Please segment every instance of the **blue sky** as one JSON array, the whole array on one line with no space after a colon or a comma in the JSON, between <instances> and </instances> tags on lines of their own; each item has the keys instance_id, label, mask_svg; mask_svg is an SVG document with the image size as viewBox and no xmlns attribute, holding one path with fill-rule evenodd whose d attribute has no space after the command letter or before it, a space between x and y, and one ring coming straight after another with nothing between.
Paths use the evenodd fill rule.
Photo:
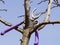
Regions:
<instances>
[{"instance_id":1,"label":"blue sky","mask_svg":"<svg viewBox=\"0 0 60 45\"><path fill-rule=\"evenodd\" d=\"M6 0L4 5L1 1L0 4L0 8L5 9L7 9L7 12L1 11L0 12L0 16L4 18L2 19L4 19L9 22L13 24L13 25L18 23L24 20L23 16L22 18L19 18L17 17L24 14L24 10L23 3L24 0ZM39 45L60 45L60 24L55 24L57 25L47 25L40 31L39 32ZM22 34L15 30L13 30L7 33L3 36L0 35L0 45L20 45L20 41L18 41L22 38ZM45 3L40 4L42 5L37 5L37 3L41 0L36 1L38 0L33 0L34 2L33 1L31 5L30 3L31 9L32 11L33 8L37 8L37 11L34 13L37 13L41 11L45 11L44 8L45 10L47 6L47 2ZM55 8L51 10L51 15L50 20L60 20L60 8L58 7L59 8ZM0 22L0 32L8 28L8 26L6 26ZM33 33L30 40L29 45L33 45L34 43L34 33ZM39 22L43 20L44 20L44 19L46 15L42 15L39 19ZM34 4L34 5L33 6L33 4Z\"/></svg>"}]
</instances>

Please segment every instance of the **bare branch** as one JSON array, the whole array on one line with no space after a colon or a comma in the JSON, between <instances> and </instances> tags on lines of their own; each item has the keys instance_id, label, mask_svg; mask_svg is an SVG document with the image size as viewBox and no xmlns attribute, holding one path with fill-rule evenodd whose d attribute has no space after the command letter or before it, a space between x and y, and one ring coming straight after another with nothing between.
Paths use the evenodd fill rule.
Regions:
<instances>
[{"instance_id":1,"label":"bare branch","mask_svg":"<svg viewBox=\"0 0 60 45\"><path fill-rule=\"evenodd\" d=\"M11 27L12 25L13 24L6 22L8 21L3 20L0 16L0 22L1 22L6 25ZM22 33L22 30L19 29L18 26L14 29ZM20 25L24 23L24 22L23 20L22 22L17 25ZM16 26L16 25L15 24L15 26Z\"/></svg>"},{"instance_id":2,"label":"bare branch","mask_svg":"<svg viewBox=\"0 0 60 45\"><path fill-rule=\"evenodd\" d=\"M42 0L42 1L37 4L40 4L44 2L49 1L47 0Z\"/></svg>"},{"instance_id":3,"label":"bare branch","mask_svg":"<svg viewBox=\"0 0 60 45\"><path fill-rule=\"evenodd\" d=\"M60 4L58 3L54 3L53 1L53 5L54 4L58 7L59 6L60 8Z\"/></svg>"},{"instance_id":4,"label":"bare branch","mask_svg":"<svg viewBox=\"0 0 60 45\"><path fill-rule=\"evenodd\" d=\"M24 29L19 28L15 28L16 31L19 30L17 31L23 33L24 31Z\"/></svg>"},{"instance_id":5,"label":"bare branch","mask_svg":"<svg viewBox=\"0 0 60 45\"><path fill-rule=\"evenodd\" d=\"M60 20L56 20L54 21L50 21L39 23L38 26L35 27L35 29L39 28L39 26L49 24L60 24Z\"/></svg>"},{"instance_id":6,"label":"bare branch","mask_svg":"<svg viewBox=\"0 0 60 45\"><path fill-rule=\"evenodd\" d=\"M18 18L23 17L25 17L25 15L20 15L22 16L18 16Z\"/></svg>"},{"instance_id":7,"label":"bare branch","mask_svg":"<svg viewBox=\"0 0 60 45\"><path fill-rule=\"evenodd\" d=\"M60 20L54 20L56 21L53 21L43 22L38 25L41 25L44 24L42 25L47 24L60 24Z\"/></svg>"},{"instance_id":8,"label":"bare branch","mask_svg":"<svg viewBox=\"0 0 60 45\"><path fill-rule=\"evenodd\" d=\"M46 17L44 21L45 22L49 21L50 13L50 11L53 0L49 0L48 6L46 12L47 10L46 15ZM44 25L43 25L38 28L41 29L46 26Z\"/></svg>"},{"instance_id":9,"label":"bare branch","mask_svg":"<svg viewBox=\"0 0 60 45\"><path fill-rule=\"evenodd\" d=\"M30 5L32 2L34 1L30 1Z\"/></svg>"},{"instance_id":10,"label":"bare branch","mask_svg":"<svg viewBox=\"0 0 60 45\"><path fill-rule=\"evenodd\" d=\"M53 0L49 0L48 6L47 9L46 17L45 21L48 21L50 16L50 11Z\"/></svg>"},{"instance_id":11,"label":"bare branch","mask_svg":"<svg viewBox=\"0 0 60 45\"><path fill-rule=\"evenodd\" d=\"M7 9L0 9L0 11L6 11L7 13Z\"/></svg>"},{"instance_id":12,"label":"bare branch","mask_svg":"<svg viewBox=\"0 0 60 45\"><path fill-rule=\"evenodd\" d=\"M8 26L12 26L12 24L11 24L6 21L0 16L0 22L1 22L6 25Z\"/></svg>"},{"instance_id":13,"label":"bare branch","mask_svg":"<svg viewBox=\"0 0 60 45\"><path fill-rule=\"evenodd\" d=\"M59 6L54 6L50 9L52 9L56 7L57 7Z\"/></svg>"},{"instance_id":14,"label":"bare branch","mask_svg":"<svg viewBox=\"0 0 60 45\"><path fill-rule=\"evenodd\" d=\"M5 4L5 1L4 0L0 0L1 2Z\"/></svg>"},{"instance_id":15,"label":"bare branch","mask_svg":"<svg viewBox=\"0 0 60 45\"><path fill-rule=\"evenodd\" d=\"M58 0L54 0L55 3L58 3Z\"/></svg>"}]
</instances>

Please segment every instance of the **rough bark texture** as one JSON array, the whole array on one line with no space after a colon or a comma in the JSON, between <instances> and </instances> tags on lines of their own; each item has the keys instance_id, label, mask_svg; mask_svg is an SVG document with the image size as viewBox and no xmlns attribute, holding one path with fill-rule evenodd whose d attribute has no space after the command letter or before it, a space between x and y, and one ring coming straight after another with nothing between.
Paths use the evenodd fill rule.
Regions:
<instances>
[{"instance_id":1,"label":"rough bark texture","mask_svg":"<svg viewBox=\"0 0 60 45\"><path fill-rule=\"evenodd\" d=\"M29 20L30 15L29 4L29 0L24 0L24 4L25 12L25 28L29 28L28 27L30 23L30 18Z\"/></svg>"},{"instance_id":2,"label":"rough bark texture","mask_svg":"<svg viewBox=\"0 0 60 45\"><path fill-rule=\"evenodd\" d=\"M30 13L29 4L29 0L24 0L24 4L25 14L25 31L23 33L22 42L21 40L21 45L28 45L29 43L30 35L29 37L30 33L28 32L30 32L29 28L30 22ZM28 28L28 29L27 30L27 28Z\"/></svg>"},{"instance_id":3,"label":"rough bark texture","mask_svg":"<svg viewBox=\"0 0 60 45\"><path fill-rule=\"evenodd\" d=\"M30 36L29 33L29 29L26 29L26 31L24 31L21 42L21 45L28 45L29 43Z\"/></svg>"}]
</instances>

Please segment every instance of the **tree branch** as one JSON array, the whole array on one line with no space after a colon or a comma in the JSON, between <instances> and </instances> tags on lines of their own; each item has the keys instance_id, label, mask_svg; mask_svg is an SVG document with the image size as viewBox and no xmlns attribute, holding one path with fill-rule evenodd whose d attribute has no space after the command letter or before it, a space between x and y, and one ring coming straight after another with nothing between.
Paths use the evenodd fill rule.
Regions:
<instances>
[{"instance_id":1,"label":"tree branch","mask_svg":"<svg viewBox=\"0 0 60 45\"><path fill-rule=\"evenodd\" d=\"M0 22L1 22L7 26L12 26L12 24L7 22L8 21L5 21L0 15Z\"/></svg>"},{"instance_id":2,"label":"tree branch","mask_svg":"<svg viewBox=\"0 0 60 45\"><path fill-rule=\"evenodd\" d=\"M53 1L53 4L57 5L57 8L59 6L60 8L60 4L58 3L54 3Z\"/></svg>"},{"instance_id":3,"label":"tree branch","mask_svg":"<svg viewBox=\"0 0 60 45\"><path fill-rule=\"evenodd\" d=\"M42 0L42 1L37 4L40 4L44 2L49 1L47 0Z\"/></svg>"},{"instance_id":4,"label":"tree branch","mask_svg":"<svg viewBox=\"0 0 60 45\"><path fill-rule=\"evenodd\" d=\"M5 4L5 1L4 0L0 0L1 2Z\"/></svg>"},{"instance_id":5,"label":"tree branch","mask_svg":"<svg viewBox=\"0 0 60 45\"><path fill-rule=\"evenodd\" d=\"M53 0L49 0L48 7L47 6L47 11L45 21L48 21L50 16L50 11Z\"/></svg>"},{"instance_id":6,"label":"tree branch","mask_svg":"<svg viewBox=\"0 0 60 45\"><path fill-rule=\"evenodd\" d=\"M39 23L35 28L35 30L41 26L42 25L53 24L60 24L60 20L56 20L54 21L50 21Z\"/></svg>"},{"instance_id":7,"label":"tree branch","mask_svg":"<svg viewBox=\"0 0 60 45\"><path fill-rule=\"evenodd\" d=\"M8 21L3 20L0 16L0 22L6 25L7 26L11 26L9 27L14 26L12 24L7 22ZM22 33L24 31L19 29L21 28L16 27L15 30L21 32ZM23 20L20 24L19 22L19 25L23 24L24 22Z\"/></svg>"},{"instance_id":8,"label":"tree branch","mask_svg":"<svg viewBox=\"0 0 60 45\"><path fill-rule=\"evenodd\" d=\"M46 17L44 21L45 22L49 21L50 13L51 7L53 0L49 0L48 6L46 10ZM43 25L39 27L39 30L45 27L45 25Z\"/></svg>"},{"instance_id":9,"label":"tree branch","mask_svg":"<svg viewBox=\"0 0 60 45\"><path fill-rule=\"evenodd\" d=\"M0 9L0 11L6 11L7 13L7 9Z\"/></svg>"}]
</instances>

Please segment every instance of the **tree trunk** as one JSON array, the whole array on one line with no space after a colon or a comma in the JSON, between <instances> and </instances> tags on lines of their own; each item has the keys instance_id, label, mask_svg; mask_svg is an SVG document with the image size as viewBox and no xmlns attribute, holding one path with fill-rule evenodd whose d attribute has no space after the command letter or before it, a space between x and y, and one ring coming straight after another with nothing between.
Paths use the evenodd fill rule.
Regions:
<instances>
[{"instance_id":1,"label":"tree trunk","mask_svg":"<svg viewBox=\"0 0 60 45\"><path fill-rule=\"evenodd\" d=\"M21 45L28 45L29 43L30 35L29 34L29 30L28 29L26 30L25 31L23 34L21 42Z\"/></svg>"}]
</instances>

